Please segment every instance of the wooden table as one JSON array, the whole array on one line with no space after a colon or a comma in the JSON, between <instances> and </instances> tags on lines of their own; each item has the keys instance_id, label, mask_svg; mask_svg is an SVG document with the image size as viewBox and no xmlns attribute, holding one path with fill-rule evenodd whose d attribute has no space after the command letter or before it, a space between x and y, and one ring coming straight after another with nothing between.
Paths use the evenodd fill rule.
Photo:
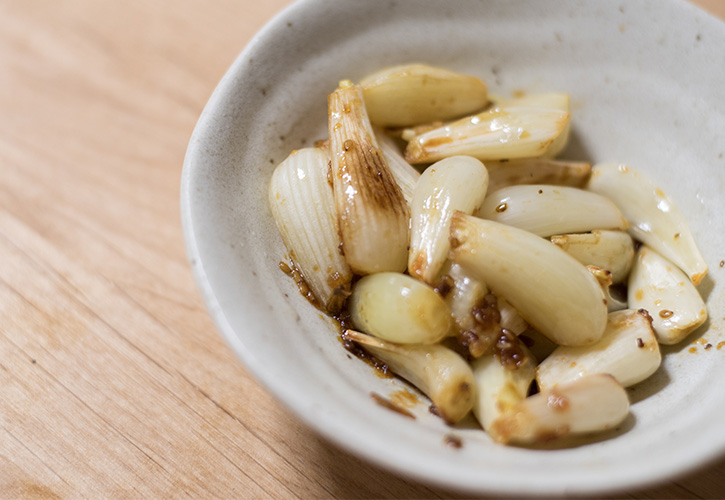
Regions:
<instances>
[{"instance_id":1,"label":"wooden table","mask_svg":"<svg viewBox=\"0 0 725 500\"><path fill-rule=\"evenodd\" d=\"M207 98L232 60L260 27L287 4L288 0L147 1L143 0L3 0L0 9L0 498L266 498L440 498L460 495L406 481L341 452L308 430L251 378L217 334L198 293L186 260L179 215L179 178L187 141ZM687 477L655 488L629 494L623 498L725 498L725 459ZM725 19L725 2L697 0Z\"/></svg>"}]
</instances>

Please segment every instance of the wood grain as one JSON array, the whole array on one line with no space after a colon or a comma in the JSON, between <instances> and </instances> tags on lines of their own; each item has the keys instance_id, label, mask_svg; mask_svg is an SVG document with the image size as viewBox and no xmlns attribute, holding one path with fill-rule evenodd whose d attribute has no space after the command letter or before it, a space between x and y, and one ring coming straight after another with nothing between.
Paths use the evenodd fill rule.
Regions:
<instances>
[{"instance_id":1,"label":"wood grain","mask_svg":"<svg viewBox=\"0 0 725 500\"><path fill-rule=\"evenodd\" d=\"M0 4L0 364L0 498L456 498L462 495L415 483L390 474L334 448L307 429L250 377L218 336L197 292L186 258L178 212L180 172L187 141L206 100L229 64L260 27L287 4L288 0L199 2L190 0L148 2L6 0ZM627 493L623 498L716 498L725 496L725 460L685 477L653 489ZM725 19L725 2L703 0L697 2Z\"/></svg>"}]
</instances>

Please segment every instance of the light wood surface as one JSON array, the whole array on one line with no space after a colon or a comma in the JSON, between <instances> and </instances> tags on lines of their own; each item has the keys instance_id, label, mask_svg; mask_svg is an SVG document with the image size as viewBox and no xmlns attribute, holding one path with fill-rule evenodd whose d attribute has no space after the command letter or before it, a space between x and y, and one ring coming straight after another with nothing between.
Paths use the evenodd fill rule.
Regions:
<instances>
[{"instance_id":1,"label":"light wood surface","mask_svg":"<svg viewBox=\"0 0 725 500\"><path fill-rule=\"evenodd\" d=\"M461 496L399 478L337 450L307 429L253 380L218 336L197 292L186 258L179 216L179 181L186 144L204 104L227 67L258 29L289 2L285 0L148 1L144 0L2 0L0 12L0 498L436 498ZM655 488L623 494L623 498L725 498L725 463L724 459L693 474ZM700 0L710 10L725 19L725 2Z\"/></svg>"}]
</instances>

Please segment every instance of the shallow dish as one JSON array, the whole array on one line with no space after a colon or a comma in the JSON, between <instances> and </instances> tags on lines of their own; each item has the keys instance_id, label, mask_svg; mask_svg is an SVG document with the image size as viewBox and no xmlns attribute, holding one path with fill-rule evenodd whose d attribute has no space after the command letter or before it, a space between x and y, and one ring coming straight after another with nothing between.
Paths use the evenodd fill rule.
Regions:
<instances>
[{"instance_id":1,"label":"shallow dish","mask_svg":"<svg viewBox=\"0 0 725 500\"><path fill-rule=\"evenodd\" d=\"M208 102L191 139L184 164L181 193L181 209L187 247L194 273L217 327L249 370L310 427L349 451L399 473L427 482L477 493L531 495L591 494L629 489L673 478L725 452L725 390L724 284L725 239L720 222L725 211L725 148L721 142L725 123L725 66L719 63L725 43L725 25L683 1L616 2L436 0L366 2L309 0L295 3L272 20L237 58ZM482 432L463 426L448 428L421 403L414 407L415 421L377 405L370 396L371 391L385 396L408 389L399 380L379 378L369 366L344 351L333 323L308 304L278 265L286 254L265 199L271 171L290 151L326 137L326 96L343 77L355 80L383 66L419 61L479 76L488 83L490 91L505 96L516 90L566 91L572 95L572 139L563 157L592 161L624 161L650 175L671 196L687 218L711 271L699 289L707 300L711 320L680 345L665 349L665 362L654 377L630 390L632 414L619 429L592 443L559 450L524 449L494 445ZM461 440L462 447L451 446L451 435Z\"/></svg>"}]
</instances>

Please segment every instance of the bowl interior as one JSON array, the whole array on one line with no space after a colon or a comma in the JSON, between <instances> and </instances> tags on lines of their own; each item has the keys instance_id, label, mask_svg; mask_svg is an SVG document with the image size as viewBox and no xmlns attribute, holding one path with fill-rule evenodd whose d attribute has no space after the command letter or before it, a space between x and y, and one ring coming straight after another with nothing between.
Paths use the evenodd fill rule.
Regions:
<instances>
[{"instance_id":1,"label":"bowl interior","mask_svg":"<svg viewBox=\"0 0 725 500\"><path fill-rule=\"evenodd\" d=\"M676 1L611 2L434 0L357 2L299 1L278 16L259 34L232 65L203 112L188 148L182 183L182 214L189 256L205 300L222 334L252 373L311 427L350 451L417 479L476 492L530 494L593 493L646 484L680 473L718 455L725 447L725 429L717 423L725 408L725 396L714 381L723 379L725 349L722 268L724 238L719 226L725 207L725 157L721 138L725 117L719 103L725 102L725 66L718 64L725 41L725 25L685 3ZM265 200L271 171L292 150L326 138L326 96L342 78L357 80L380 67L409 62L423 62L475 75L486 81L492 94L507 95L514 91L565 91L572 96L572 136L564 157L577 160L625 162L651 176L684 212L711 272L699 288L708 303L710 321L679 346L665 348L664 364L655 376L631 390L632 416L607 439L556 451L498 447L469 424L448 428L421 403L413 408L415 422L379 407L369 395L409 390L397 379L382 379L342 348L334 324L309 305L278 266L286 254ZM464 446L455 449L445 443L449 433L461 437Z\"/></svg>"}]
</instances>

